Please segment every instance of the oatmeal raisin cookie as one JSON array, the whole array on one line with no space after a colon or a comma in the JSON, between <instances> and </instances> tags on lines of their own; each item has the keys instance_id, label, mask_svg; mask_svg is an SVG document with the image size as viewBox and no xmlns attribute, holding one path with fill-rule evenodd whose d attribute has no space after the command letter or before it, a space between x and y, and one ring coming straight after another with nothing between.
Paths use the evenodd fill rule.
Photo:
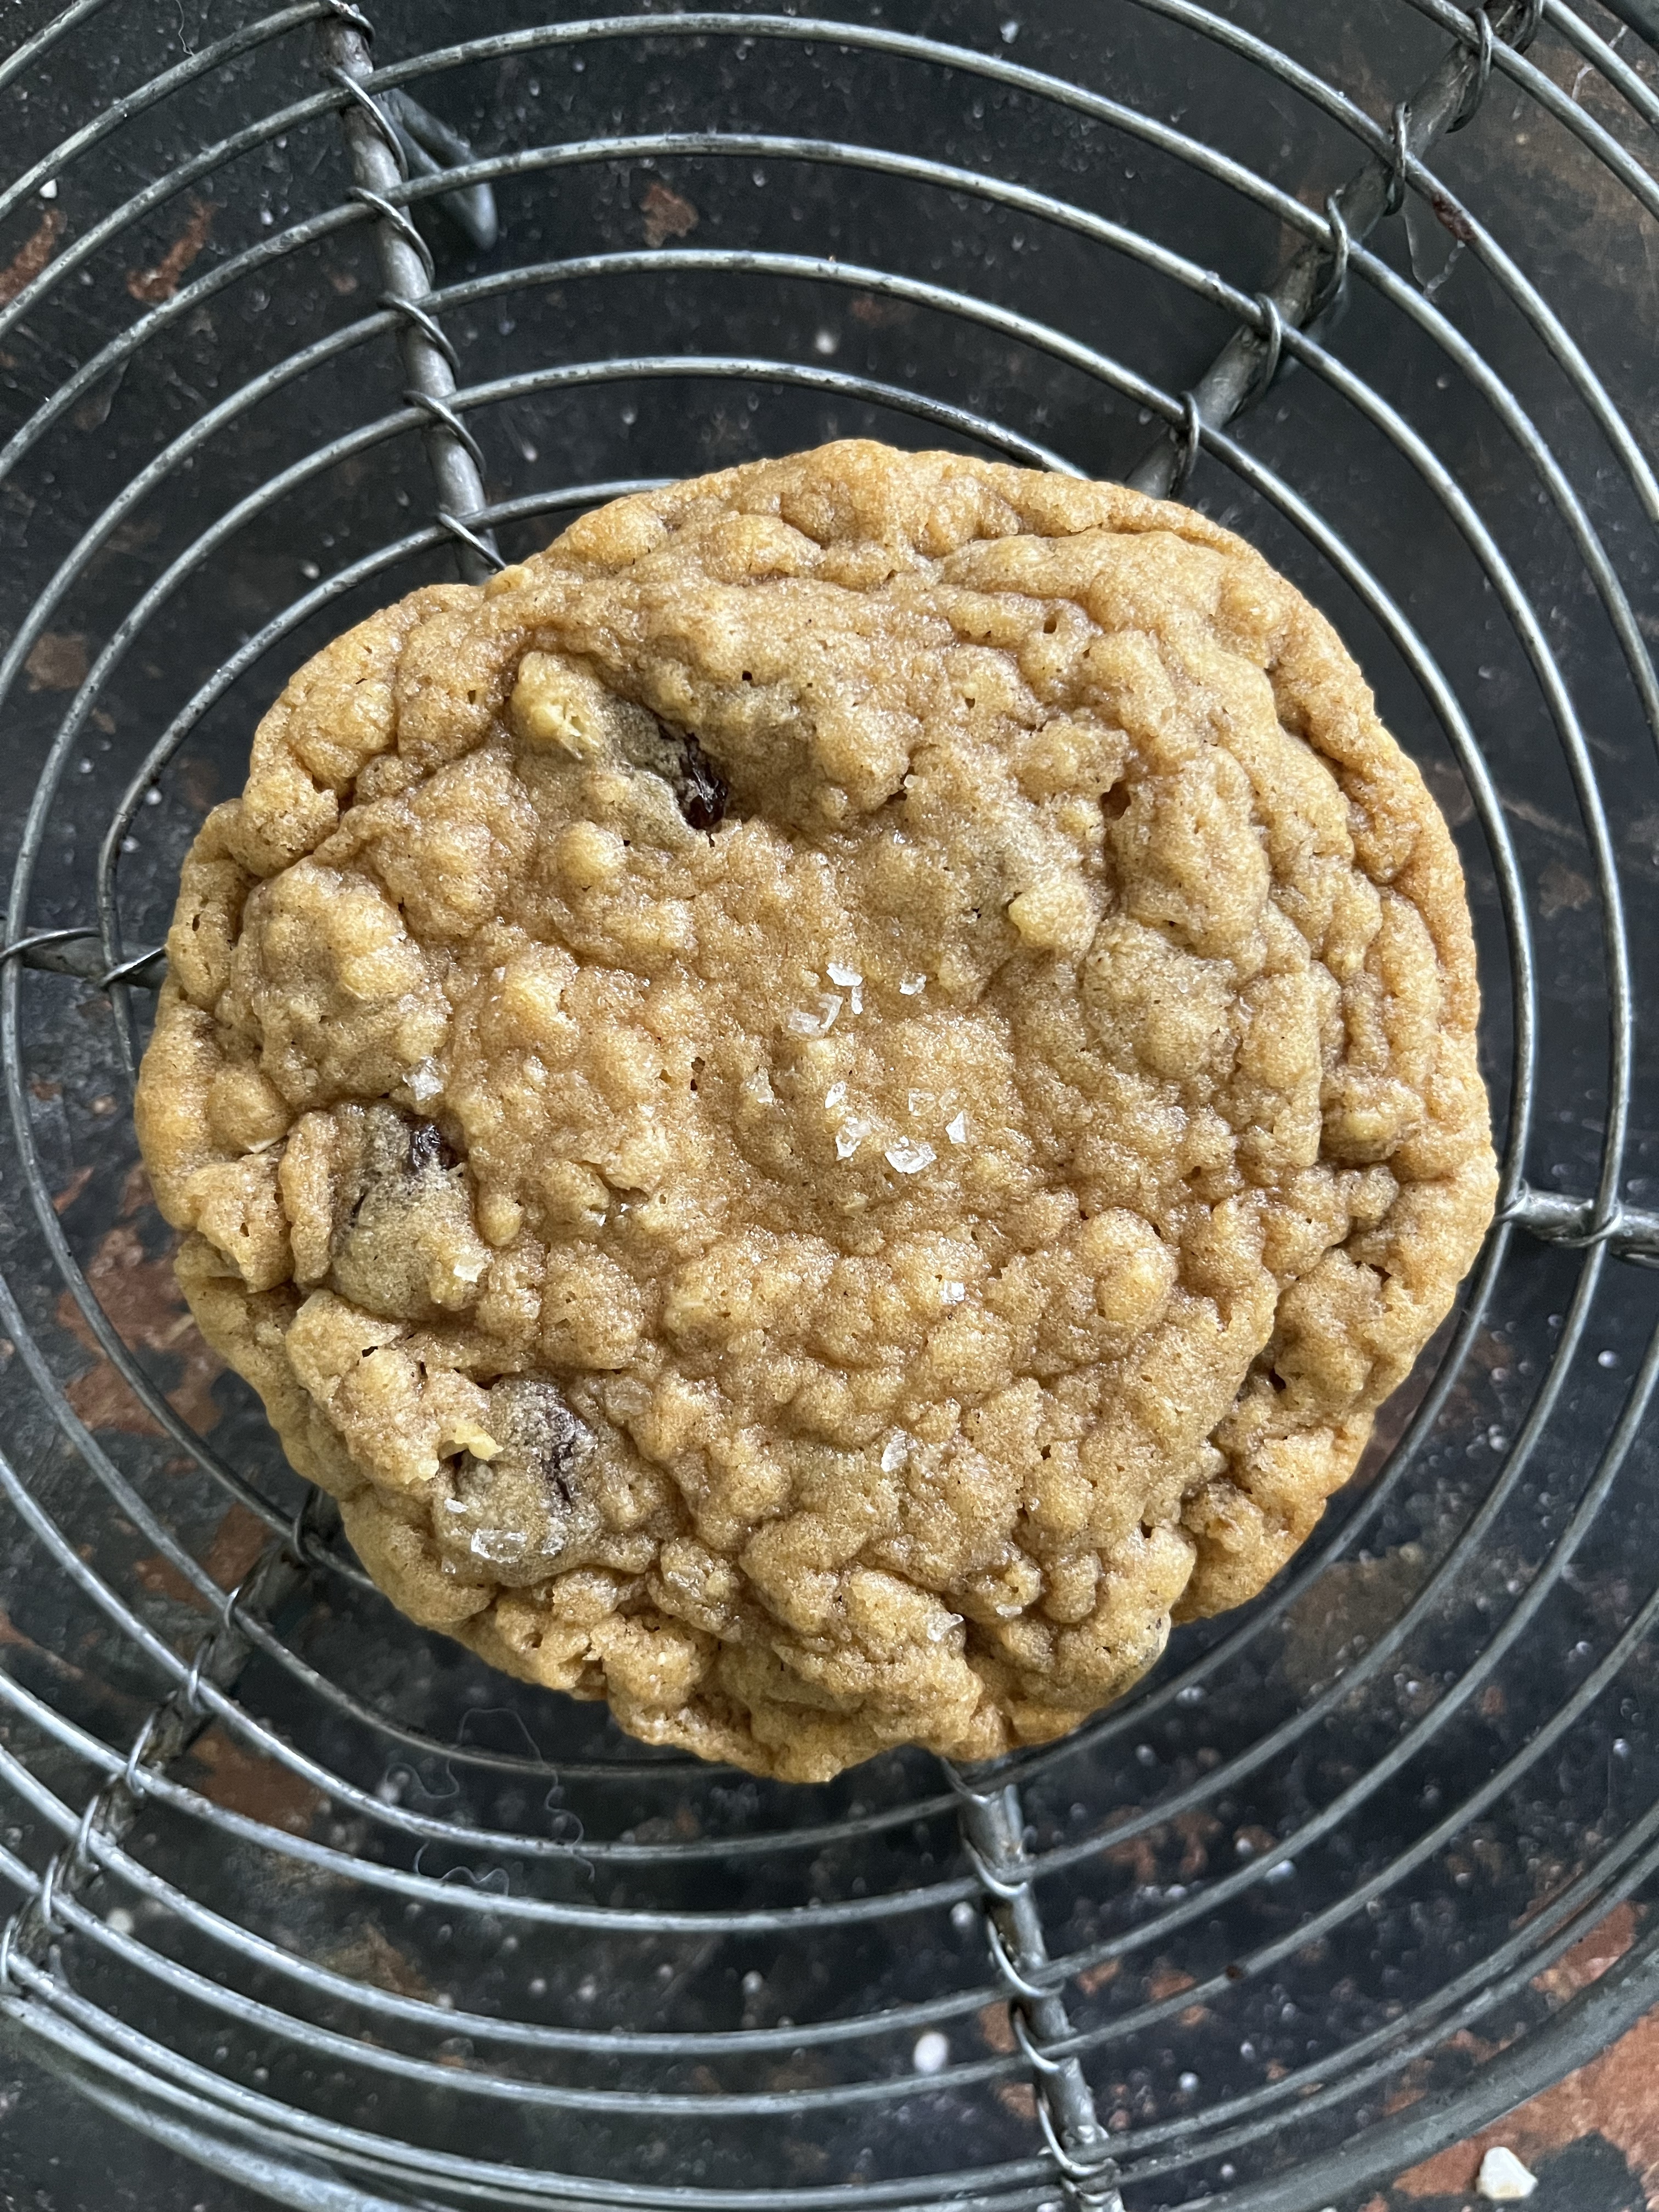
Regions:
<instances>
[{"instance_id":1,"label":"oatmeal raisin cookie","mask_svg":"<svg viewBox=\"0 0 1659 2212\"><path fill-rule=\"evenodd\" d=\"M209 817L185 864L164 996L139 1089L139 1134L204 1332L261 1394L295 1467L337 1496L359 1557L398 1607L517 1675L610 1704L633 1735L787 1778L818 1779L898 1742L973 1760L1069 1730L1143 1673L1178 1620L1248 1599L1305 1539L1471 1264L1494 1196L1471 933L1452 840L1329 625L1245 544L1194 513L1105 484L851 441L617 501L483 587L427 587L348 633L300 671L258 729L246 791Z\"/></svg>"}]
</instances>

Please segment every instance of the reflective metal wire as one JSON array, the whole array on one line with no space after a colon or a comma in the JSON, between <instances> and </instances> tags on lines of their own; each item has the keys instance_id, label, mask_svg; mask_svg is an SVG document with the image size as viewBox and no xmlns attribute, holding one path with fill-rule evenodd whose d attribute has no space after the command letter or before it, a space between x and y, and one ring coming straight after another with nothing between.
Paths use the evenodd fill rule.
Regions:
<instances>
[{"instance_id":1,"label":"reflective metal wire","mask_svg":"<svg viewBox=\"0 0 1659 2212\"><path fill-rule=\"evenodd\" d=\"M1428 1869L1509 1795L1626 1679L1659 1627L1658 1587L1537 1728L1383 1865L1217 1969L1089 2020L1102 1975L1156 1953L1357 1826L1365 1808L1418 1769L1572 1583L1583 1548L1598 1535L1659 1380L1659 1331L1559 1532L1424 1711L1317 1809L1231 1869L1107 1933L1056 1942L1043 1919L1086 1876L1301 1754L1449 1608L1468 1607L1498 1531L1540 1477L1582 1355L1620 1275L1615 1255L1659 1257L1659 1219L1626 1199L1639 997L1609 801L1570 673L1475 494L1326 331L1352 284L1419 333L1456 370L1560 518L1658 746L1659 679L1582 459L1549 438L1498 365L1364 240L1408 198L1427 204L1513 307L1573 392L1649 522L1659 520L1650 458L1575 337L1521 266L1430 162L1433 138L1476 134L1494 82L1526 96L1638 203L1659 215L1659 183L1609 128L1583 112L1525 52L1542 21L1645 122L1659 119L1659 96L1560 0L1465 13L1442 0L1410 0L1451 41L1431 82L1378 121L1316 71L1194 0L1130 0L1174 29L1268 76L1353 140L1368 166L1319 213L1225 152L1132 104L1017 63L880 27L760 15L635 14L475 38L374 69L365 16L344 0L290 7L187 56L40 156L0 196L0 219L134 119L319 21L332 84L227 132L114 207L62 249L0 313L0 337L38 315L78 269L198 179L341 112L357 181L325 205L179 285L40 401L0 453L1 483L91 393L209 302L369 222L380 242L387 291L378 307L205 403L112 498L33 594L0 665L0 700L127 520L214 464L216 445L275 396L398 335L410 380L404 406L326 435L212 515L157 567L110 635L60 721L32 799L0 951L0 1045L23 1181L45 1265L143 1413L186 1458L270 1533L253 1572L230 1593L65 1395L53 1355L11 1285L0 1281L0 1320L64 1443L109 1502L208 1609L208 1625L183 1653L85 1557L74 1522L1 1455L0 1494L54 1571L110 1624L154 1682L156 1705L125 1746L110 1743L1 1671L0 1786L58 1841L40 1865L0 1844L0 1875L22 1900L0 1940L0 2006L110 2109L289 2202L365 2204L364 2181L445 2202L827 2208L843 2190L797 2180L656 2185L618 2172L539 2167L337 2118L248 2087L139 2016L90 1995L62 1962L74 1954L275 2044L442 2097L611 2121L730 2121L906 2109L1025 2085L1030 2150L1018 2158L956 2164L948 2124L924 2171L859 2181L860 2201L1016 2207L1051 2202L1057 2190L1085 2212L1164 2201L1157 2185L1208 2174L1212 2195L1241 2207L1315 2207L1334 2174L1389 2171L1418 2122L1399 2117L1235 2190L1224 2154L1259 2156L1292 2114L1352 2113L1357 2100L1522 1995L1606 1911L1659 1872L1659 1806L1631 1821L1530 1921L1397 2017L1194 2113L1107 2130L1100 2066L1200 2007L1224 2008ZM948 1775L887 1805L690 1837L540 1833L428 1811L370 1789L261 1714L250 1662L382 1761L398 1748L467 1772L591 1790L701 1786L709 1771L626 1751L602 1759L548 1758L449 1740L382 1709L294 1647L283 1608L313 1589L362 1590L325 1517L315 1528L200 1437L123 1340L54 1205L31 1105L21 970L78 979L109 994L130 1073L155 948L125 942L121 856L148 801L186 744L316 615L447 544L480 576L497 559L491 532L657 480L610 477L486 502L486 426L501 409L614 384L672 380L817 394L943 431L1025 464L1078 465L1012 421L889 378L779 357L665 349L563 361L483 377L451 335L486 301L577 287L583 344L611 287L696 278L830 289L944 318L1054 363L1170 427L1146 467L1196 489L1218 463L1340 577L1408 669L1467 785L1507 938L1510 1067L1501 1218L1453 1338L1389 1468L1261 1605L1137 1698L989 1777ZM447 125L411 141L445 157L412 177L399 111L376 103L484 62L653 41L770 41L997 88L1109 130L1272 213L1307 249L1271 286L1261 271L1207 267L1133 226L988 171L908 150L783 133L708 130L610 134L460 159ZM684 246L572 255L441 284L414 212L445 196L629 161L813 165L1000 210L1121 256L1237 325L1234 339L1186 392L1062 330L954 285L814 253ZM863 1929L908 1928L973 1906L982 1915L993 1973L926 1998L766 2027L616 2032L437 2003L341 1972L184 1887L132 1840L140 1818L161 1816L343 1894L440 1903L465 1924L569 1930L568 1941L750 1940L763 1933L833 1948ZM1537 1191L1527 1182L1540 1051L1533 896L1503 794L1455 682L1362 552L1224 422L1278 390L1292 363L1383 441L1446 514L1529 666L1573 789L1607 966L1600 1174L1593 1194ZM1251 1742L1129 1812L1094 1808L1085 1834L1031 1840L1022 1805L1196 1698L1380 1526L1439 1432L1524 1232L1580 1249L1553 1351L1497 1471L1415 1589L1335 1678L1264 1723ZM318 577L201 681L125 775L106 817L87 910L96 922L31 926L48 830L73 756L132 653L183 591L253 525L342 465L424 436L438 482L433 519ZM799 1883L808 1856L909 1831L946 1837L960 1814L960 1872L926 1875L899 1858L876 1893L719 1902L719 1874L748 1865ZM210 1725L358 1825L348 1843L291 1832L204 1794L170 1769ZM671 2086L629 2078L549 2078L554 2057L606 2064L853 2054L850 2078ZM1573 2023L1538 2026L1444 2105L1442 2141L1497 2109L1541 2051L1571 2063ZM702 1867L708 1900L645 1890L636 1903L554 1893L535 1875ZM903 2046L1006 2007L1008 2028L992 2052L917 2078ZM102 0L67 9L0 66L0 90L96 14ZM496 1864L507 1889L455 1883L422 1867L428 1846ZM70 1755L95 1778L78 1805L31 1764L37 1741ZM118 1893L197 1945L175 1955L113 1916ZM315 2016L317 2006L394 2026L421 2047L378 2041ZM457 2033L538 2062L532 2074L448 2051Z\"/></svg>"}]
</instances>

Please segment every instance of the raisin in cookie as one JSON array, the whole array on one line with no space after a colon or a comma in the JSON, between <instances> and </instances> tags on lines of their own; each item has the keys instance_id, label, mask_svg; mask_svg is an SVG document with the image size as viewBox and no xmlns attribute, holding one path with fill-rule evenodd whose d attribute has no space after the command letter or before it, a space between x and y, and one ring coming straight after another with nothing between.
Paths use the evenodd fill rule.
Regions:
<instances>
[{"instance_id":1,"label":"raisin in cookie","mask_svg":"<svg viewBox=\"0 0 1659 2212\"><path fill-rule=\"evenodd\" d=\"M484 586L425 588L339 639L299 672L258 729L245 793L209 817L187 860L137 1121L188 1297L207 1337L259 1389L295 1467L336 1494L359 1557L399 1607L517 1675L610 1704L633 1735L787 1778L817 1779L900 1742L974 1760L1069 1730L1143 1673L1178 1620L1248 1599L1304 1540L1453 1297L1490 1217L1495 1176L1475 1048L1476 970L1459 866L1445 826L1328 624L1243 542L1195 514L1120 488L854 441L620 501Z\"/></svg>"}]
</instances>

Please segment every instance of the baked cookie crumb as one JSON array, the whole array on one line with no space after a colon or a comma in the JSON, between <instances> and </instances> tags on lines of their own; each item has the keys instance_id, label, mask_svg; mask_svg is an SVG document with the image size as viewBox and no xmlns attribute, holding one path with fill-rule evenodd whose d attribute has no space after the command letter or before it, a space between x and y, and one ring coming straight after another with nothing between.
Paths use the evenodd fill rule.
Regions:
<instances>
[{"instance_id":1,"label":"baked cookie crumb","mask_svg":"<svg viewBox=\"0 0 1659 2212\"><path fill-rule=\"evenodd\" d=\"M140 1139L204 1333L259 1390L295 1467L338 1496L353 1546L397 1605L520 1677L600 1698L636 1737L811 1781L902 1742L972 1761L1069 1730L1141 1674L1177 1620L1240 1603L1291 1556L1449 1304L1488 1223L1496 1180L1475 1053L1476 963L1449 834L1329 625L1245 544L1193 513L1118 488L852 441L617 501L483 587L428 587L356 628L307 664L258 726L245 793L210 816L188 858L137 1108Z\"/></svg>"}]
</instances>

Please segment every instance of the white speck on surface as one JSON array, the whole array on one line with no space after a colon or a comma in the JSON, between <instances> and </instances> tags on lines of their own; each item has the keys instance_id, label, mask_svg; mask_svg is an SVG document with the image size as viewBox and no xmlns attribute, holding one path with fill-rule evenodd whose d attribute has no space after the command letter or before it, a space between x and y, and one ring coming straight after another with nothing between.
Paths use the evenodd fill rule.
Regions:
<instances>
[{"instance_id":1,"label":"white speck on surface","mask_svg":"<svg viewBox=\"0 0 1659 2212\"><path fill-rule=\"evenodd\" d=\"M434 1060L429 1058L417 1065L408 1075L405 1086L416 1104L423 1104L441 1093L443 1088L443 1080Z\"/></svg>"},{"instance_id":2,"label":"white speck on surface","mask_svg":"<svg viewBox=\"0 0 1659 2212\"><path fill-rule=\"evenodd\" d=\"M1196 2092L1200 2086L1200 2078L1196 2073L1188 2071L1182 2074L1179 2077L1177 2085L1181 2091L1189 2094Z\"/></svg>"},{"instance_id":3,"label":"white speck on surface","mask_svg":"<svg viewBox=\"0 0 1659 2212\"><path fill-rule=\"evenodd\" d=\"M1618 1354L1611 1349L1605 1349L1597 1354L1597 1364L1604 1369L1610 1370L1618 1365Z\"/></svg>"},{"instance_id":4,"label":"white speck on surface","mask_svg":"<svg viewBox=\"0 0 1659 2212\"><path fill-rule=\"evenodd\" d=\"M845 1102L847 1088L845 1081L837 1081L826 1091L823 1103L826 1109L832 1111L840 1108Z\"/></svg>"},{"instance_id":5,"label":"white speck on surface","mask_svg":"<svg viewBox=\"0 0 1659 2212\"><path fill-rule=\"evenodd\" d=\"M921 1139L902 1139L885 1148L885 1159L896 1172L908 1175L919 1173L933 1163L936 1157L933 1148Z\"/></svg>"},{"instance_id":6,"label":"white speck on surface","mask_svg":"<svg viewBox=\"0 0 1659 2212\"><path fill-rule=\"evenodd\" d=\"M938 2031L931 2029L918 2038L912 2052L912 2065L918 2075L931 2075L940 2072L948 2063L950 2053L947 2038Z\"/></svg>"},{"instance_id":7,"label":"white speck on surface","mask_svg":"<svg viewBox=\"0 0 1659 2212\"><path fill-rule=\"evenodd\" d=\"M817 1014L799 1008L791 1012L787 1018L786 1026L790 1034L805 1036L814 1036L826 1034L834 1025L844 1002L840 994L826 994L819 997Z\"/></svg>"},{"instance_id":8,"label":"white speck on surface","mask_svg":"<svg viewBox=\"0 0 1659 2212\"><path fill-rule=\"evenodd\" d=\"M966 1286L962 1281L946 1279L941 1282L941 1294L943 1301L946 1305L953 1306L963 1302L966 1295Z\"/></svg>"},{"instance_id":9,"label":"white speck on surface","mask_svg":"<svg viewBox=\"0 0 1659 2212\"><path fill-rule=\"evenodd\" d=\"M477 1530L470 1540L469 1549L473 1554L493 1564L502 1564L516 1560L525 1551L527 1540L524 1531L502 1528Z\"/></svg>"},{"instance_id":10,"label":"white speck on surface","mask_svg":"<svg viewBox=\"0 0 1659 2212\"><path fill-rule=\"evenodd\" d=\"M49 179L43 181L39 189L39 197L44 200L51 201L57 197L58 185L55 179Z\"/></svg>"},{"instance_id":11,"label":"white speck on surface","mask_svg":"<svg viewBox=\"0 0 1659 2212\"><path fill-rule=\"evenodd\" d=\"M743 1975L741 1986L744 1995L751 1997L759 1994L765 1987L764 1976L757 1970L750 1969Z\"/></svg>"},{"instance_id":12,"label":"white speck on surface","mask_svg":"<svg viewBox=\"0 0 1659 2212\"><path fill-rule=\"evenodd\" d=\"M836 1141L836 1156L839 1160L848 1160L855 1154L865 1137L871 1133L871 1125L857 1119L848 1119L838 1130Z\"/></svg>"},{"instance_id":13,"label":"white speck on surface","mask_svg":"<svg viewBox=\"0 0 1659 2212\"><path fill-rule=\"evenodd\" d=\"M78 763L78 772L83 775L90 775L93 771L93 762L88 758L82 758Z\"/></svg>"},{"instance_id":14,"label":"white speck on surface","mask_svg":"<svg viewBox=\"0 0 1659 2212\"><path fill-rule=\"evenodd\" d=\"M839 335L827 327L822 327L816 332L813 341L814 351L823 356L833 356L839 348Z\"/></svg>"},{"instance_id":15,"label":"white speck on surface","mask_svg":"<svg viewBox=\"0 0 1659 2212\"><path fill-rule=\"evenodd\" d=\"M313 561L305 560L299 564L301 574L311 581L316 580L320 574L319 565Z\"/></svg>"},{"instance_id":16,"label":"white speck on surface","mask_svg":"<svg viewBox=\"0 0 1659 2212\"><path fill-rule=\"evenodd\" d=\"M850 994L850 1011L854 1016L863 1012L862 994L862 972L844 964L832 962L829 963L827 971L830 981Z\"/></svg>"},{"instance_id":17,"label":"white speck on surface","mask_svg":"<svg viewBox=\"0 0 1659 2212\"><path fill-rule=\"evenodd\" d=\"M1000 26L1000 34L1003 44L1010 46L1014 43L1018 34L1020 25L1018 19L1010 18L1003 21Z\"/></svg>"},{"instance_id":18,"label":"white speck on surface","mask_svg":"<svg viewBox=\"0 0 1659 2212\"><path fill-rule=\"evenodd\" d=\"M125 1908L116 1907L108 1911L106 1917L108 1927L118 1935L129 1936L132 1933L135 1923L132 1913Z\"/></svg>"},{"instance_id":19,"label":"white speck on surface","mask_svg":"<svg viewBox=\"0 0 1659 2212\"><path fill-rule=\"evenodd\" d=\"M906 975L901 978L898 988L902 995L912 996L920 994L925 988L927 979L926 975L918 973Z\"/></svg>"},{"instance_id":20,"label":"white speck on surface","mask_svg":"<svg viewBox=\"0 0 1659 2212\"><path fill-rule=\"evenodd\" d=\"M974 1905L969 1899L961 1899L951 1908L951 1921L953 1927L960 1932L966 1932L976 1924L979 1916Z\"/></svg>"},{"instance_id":21,"label":"white speck on surface","mask_svg":"<svg viewBox=\"0 0 1659 2212\"><path fill-rule=\"evenodd\" d=\"M1495 2146L1486 2151L1476 2181L1477 2194L1492 2203L1519 2203L1529 2197L1537 2186L1537 2179L1506 2146Z\"/></svg>"},{"instance_id":22,"label":"white speck on surface","mask_svg":"<svg viewBox=\"0 0 1659 2212\"><path fill-rule=\"evenodd\" d=\"M960 1112L945 1126L945 1134L951 1145L961 1146L966 1142L966 1122L965 1113Z\"/></svg>"},{"instance_id":23,"label":"white speck on surface","mask_svg":"<svg viewBox=\"0 0 1659 2212\"><path fill-rule=\"evenodd\" d=\"M158 805L162 803L161 791L156 787L152 786L145 793L145 805Z\"/></svg>"},{"instance_id":24,"label":"white speck on surface","mask_svg":"<svg viewBox=\"0 0 1659 2212\"><path fill-rule=\"evenodd\" d=\"M1279 1862L1268 1869L1264 1878L1268 1883L1279 1883L1294 1877L1297 1870L1294 1860L1287 1858Z\"/></svg>"},{"instance_id":25,"label":"white speck on surface","mask_svg":"<svg viewBox=\"0 0 1659 2212\"><path fill-rule=\"evenodd\" d=\"M546 1993L547 1984L545 1979L540 1977L532 1978L527 1985L529 1994L534 1996L541 1996Z\"/></svg>"},{"instance_id":26,"label":"white speck on surface","mask_svg":"<svg viewBox=\"0 0 1659 2212\"><path fill-rule=\"evenodd\" d=\"M899 1430L888 1438L882 1452L880 1464L884 1473L892 1473L903 1464L908 1455L911 1440L904 1431Z\"/></svg>"}]
</instances>

